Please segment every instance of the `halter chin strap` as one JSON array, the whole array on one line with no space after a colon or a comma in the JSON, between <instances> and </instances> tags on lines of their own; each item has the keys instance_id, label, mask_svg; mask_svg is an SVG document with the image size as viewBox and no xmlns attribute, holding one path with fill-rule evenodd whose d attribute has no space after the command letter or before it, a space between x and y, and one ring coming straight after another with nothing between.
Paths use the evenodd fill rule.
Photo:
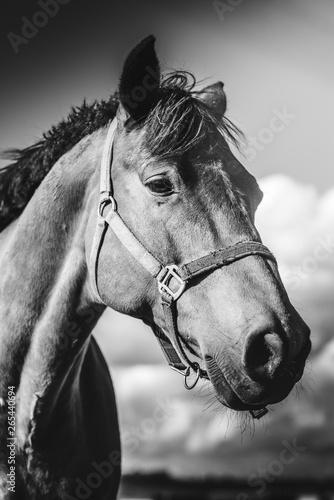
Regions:
<instances>
[{"instance_id":1,"label":"halter chin strap","mask_svg":"<svg viewBox=\"0 0 334 500\"><path fill-rule=\"evenodd\" d=\"M205 256L179 266L174 264L164 265L152 254L143 245L128 227L117 211L117 204L113 197L111 177L111 173L113 142L118 121L114 119L110 125L105 143L101 165L100 190L100 198L98 210L98 221L93 241L90 258L90 267L94 273L92 283L95 294L102 301L98 288L98 259L105 233L109 226L123 245L141 265L156 279L165 319L165 325L163 330L155 324L152 328L158 340L170 367L183 375L186 388L190 389L194 387L200 377L209 379L207 372L201 369L197 363L190 360L183 347L177 325L177 301L184 292L189 283L194 277L228 265L238 260L254 255L258 255L276 262L275 256L262 244L255 241L242 241L232 246L214 251ZM251 412L254 418L259 418L268 410L262 409ZM192 369L196 375L193 382L189 385L188 378ZM104 209L108 206L110 211L104 217Z\"/></svg>"}]
</instances>

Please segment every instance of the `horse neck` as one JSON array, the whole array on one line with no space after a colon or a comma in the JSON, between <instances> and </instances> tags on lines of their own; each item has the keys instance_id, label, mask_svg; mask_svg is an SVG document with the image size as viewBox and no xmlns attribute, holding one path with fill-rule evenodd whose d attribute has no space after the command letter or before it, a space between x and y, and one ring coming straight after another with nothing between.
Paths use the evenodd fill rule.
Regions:
<instances>
[{"instance_id":1,"label":"horse neck","mask_svg":"<svg viewBox=\"0 0 334 500\"><path fill-rule=\"evenodd\" d=\"M99 131L83 140L71 151L62 157L53 168L38 189L23 213L7 245L0 264L1 283L0 288L0 343L2 347L0 355L0 398L6 399L8 386L15 386L17 395L17 424L19 445L26 443L36 400L47 399L51 403L42 407L51 415L61 390L75 390L75 385L89 340L89 335L105 307L94 303L90 291L85 252L85 237L87 224L97 196L99 152L102 148L105 131ZM45 422L49 415L44 415Z\"/></svg>"}]
</instances>

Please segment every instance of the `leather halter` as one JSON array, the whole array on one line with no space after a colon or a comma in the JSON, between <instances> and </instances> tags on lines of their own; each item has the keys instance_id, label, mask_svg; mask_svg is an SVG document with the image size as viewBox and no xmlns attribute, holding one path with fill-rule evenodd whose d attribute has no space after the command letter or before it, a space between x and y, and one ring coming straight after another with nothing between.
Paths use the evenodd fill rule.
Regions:
<instances>
[{"instance_id":1,"label":"leather halter","mask_svg":"<svg viewBox=\"0 0 334 500\"><path fill-rule=\"evenodd\" d=\"M99 255L105 234L109 226L123 245L142 266L156 279L161 298L161 302L165 319L165 326L163 330L156 325L152 327L170 367L184 376L185 387L190 390L195 386L200 377L209 379L207 372L201 369L197 363L190 360L182 345L177 325L177 313L176 302L185 291L188 284L194 277L228 265L236 261L252 255L258 255L276 262L275 256L262 244L255 241L246 241L240 242L230 247L218 249L205 256L179 266L174 264L164 265L139 241L123 220L117 211L117 206L113 194L111 175L113 148L113 142L117 125L116 117L111 123L107 134L101 162L100 191L100 199L98 209L98 221L93 241L90 258L90 266L93 271L92 286L97 297L102 301L98 288L97 277ZM251 412L254 418L259 418L268 410L260 409ZM187 380L192 368L196 375L194 381L190 385ZM110 205L108 213L104 217L104 209Z\"/></svg>"}]
</instances>

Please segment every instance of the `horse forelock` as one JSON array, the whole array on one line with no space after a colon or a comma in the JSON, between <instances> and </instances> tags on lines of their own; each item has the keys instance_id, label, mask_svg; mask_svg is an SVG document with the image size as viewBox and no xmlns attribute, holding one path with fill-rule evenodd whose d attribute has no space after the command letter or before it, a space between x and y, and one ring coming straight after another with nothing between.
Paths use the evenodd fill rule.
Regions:
<instances>
[{"instance_id":1,"label":"horse forelock","mask_svg":"<svg viewBox=\"0 0 334 500\"><path fill-rule=\"evenodd\" d=\"M163 80L157 93L156 100L144 123L146 131L145 140L145 146L153 156L161 159L170 158L176 158L191 150L205 145L204 149L215 145L222 136L227 140L231 141L238 147L238 137L241 133L226 116L218 119L213 109L200 100L198 91L194 90L196 79L191 73L178 71L168 74Z\"/></svg>"}]
</instances>

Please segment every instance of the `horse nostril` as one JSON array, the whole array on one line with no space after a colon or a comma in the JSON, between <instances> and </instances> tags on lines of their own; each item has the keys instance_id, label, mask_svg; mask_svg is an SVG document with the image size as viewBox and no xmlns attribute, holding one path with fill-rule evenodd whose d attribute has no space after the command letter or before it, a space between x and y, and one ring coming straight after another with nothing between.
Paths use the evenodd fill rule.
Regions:
<instances>
[{"instance_id":1,"label":"horse nostril","mask_svg":"<svg viewBox=\"0 0 334 500\"><path fill-rule=\"evenodd\" d=\"M284 356L284 344L278 334L269 332L268 333L256 334L252 334L247 338L243 358L243 363L245 370L249 377L255 381L264 381L269 379L273 379L283 362Z\"/></svg>"}]
</instances>

